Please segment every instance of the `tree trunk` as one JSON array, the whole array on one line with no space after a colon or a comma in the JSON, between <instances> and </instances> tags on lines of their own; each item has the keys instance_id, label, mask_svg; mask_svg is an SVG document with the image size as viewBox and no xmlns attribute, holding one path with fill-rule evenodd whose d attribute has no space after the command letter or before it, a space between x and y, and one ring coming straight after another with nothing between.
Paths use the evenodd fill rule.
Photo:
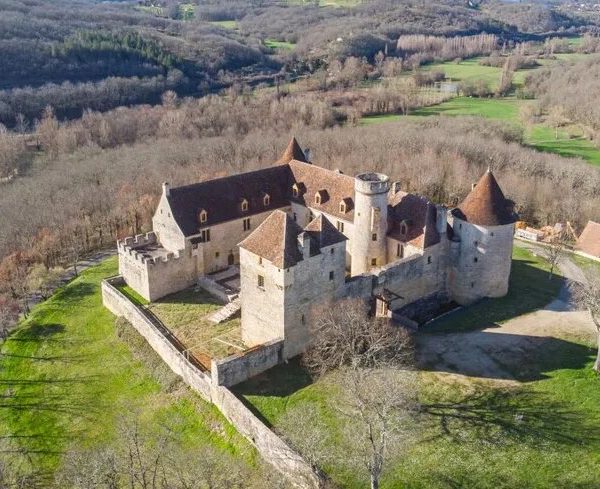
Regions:
<instances>
[{"instance_id":1,"label":"tree trunk","mask_svg":"<svg viewBox=\"0 0 600 489\"><path fill-rule=\"evenodd\" d=\"M379 489L379 480L377 476L373 474L371 474L371 489Z\"/></svg>"},{"instance_id":2,"label":"tree trunk","mask_svg":"<svg viewBox=\"0 0 600 489\"><path fill-rule=\"evenodd\" d=\"M600 328L598 328L598 348L597 353L596 360L594 364L593 368L599 375L600 373Z\"/></svg>"}]
</instances>

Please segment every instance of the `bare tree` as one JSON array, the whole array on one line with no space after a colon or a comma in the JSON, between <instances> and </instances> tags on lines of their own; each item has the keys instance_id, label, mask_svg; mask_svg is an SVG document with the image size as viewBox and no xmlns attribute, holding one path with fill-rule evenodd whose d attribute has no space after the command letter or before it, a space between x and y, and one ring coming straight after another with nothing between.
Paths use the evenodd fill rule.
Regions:
<instances>
[{"instance_id":1,"label":"bare tree","mask_svg":"<svg viewBox=\"0 0 600 489\"><path fill-rule=\"evenodd\" d=\"M19 315L19 304L15 299L7 295L0 295L0 339L5 339L12 326L17 322Z\"/></svg>"},{"instance_id":2,"label":"bare tree","mask_svg":"<svg viewBox=\"0 0 600 489\"><path fill-rule=\"evenodd\" d=\"M403 448L410 442L415 425L413 419L417 406L417 385L415 372L410 369L413 357L412 343L407 332L383 319L369 317L364 301L347 299L314 315L316 324L311 334L311 345L304 358L305 364L318 375L329 373L328 379L333 379L340 397L333 408L347 420L340 436L343 448L338 461L349 464L349 468L362 468L369 479L371 488L378 489L387 462L401 456ZM302 439L310 439L309 432L307 428Z\"/></svg>"},{"instance_id":3,"label":"bare tree","mask_svg":"<svg viewBox=\"0 0 600 489\"><path fill-rule=\"evenodd\" d=\"M593 369L600 374L600 275L589 271L585 273L585 282L581 283L571 282L572 297L575 303L582 308L589 311L593 322L596 328L598 335L598 353L594 364Z\"/></svg>"},{"instance_id":4,"label":"bare tree","mask_svg":"<svg viewBox=\"0 0 600 489\"><path fill-rule=\"evenodd\" d=\"M546 244L546 245L541 248L540 252L543 258L548 262L549 266L549 272L548 279L551 280L553 276L556 267L566 252L566 248L564 243L559 236L553 236Z\"/></svg>"}]
</instances>

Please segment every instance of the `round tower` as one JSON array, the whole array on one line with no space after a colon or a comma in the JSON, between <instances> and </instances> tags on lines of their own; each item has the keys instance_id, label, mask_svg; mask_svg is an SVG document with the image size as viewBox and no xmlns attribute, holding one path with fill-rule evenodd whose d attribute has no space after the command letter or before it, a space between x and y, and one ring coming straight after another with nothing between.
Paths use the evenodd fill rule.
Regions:
<instances>
[{"instance_id":1,"label":"round tower","mask_svg":"<svg viewBox=\"0 0 600 489\"><path fill-rule=\"evenodd\" d=\"M513 203L505 198L492 172L488 170L461 204L452 211L453 220L452 224L454 239L459 241L457 254L454 258L450 273L450 293L453 300L460 304L468 304L485 297L500 297L507 294L511 267L514 226L516 215L513 210Z\"/></svg>"},{"instance_id":2,"label":"round tower","mask_svg":"<svg viewBox=\"0 0 600 489\"><path fill-rule=\"evenodd\" d=\"M387 216L389 184L389 176L377 173L363 173L356 176L355 183L354 226L351 247L351 274L356 275L367 272L370 268L385 265L387 256Z\"/></svg>"}]
</instances>

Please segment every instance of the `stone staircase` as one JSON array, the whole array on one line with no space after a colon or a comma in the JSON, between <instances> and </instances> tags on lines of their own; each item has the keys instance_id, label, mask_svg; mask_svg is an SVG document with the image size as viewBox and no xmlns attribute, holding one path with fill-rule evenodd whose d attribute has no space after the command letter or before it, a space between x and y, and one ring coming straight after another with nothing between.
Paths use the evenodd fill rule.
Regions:
<instances>
[{"instance_id":1,"label":"stone staircase","mask_svg":"<svg viewBox=\"0 0 600 489\"><path fill-rule=\"evenodd\" d=\"M236 298L221 308L209 315L207 319L214 324L218 324L226 321L232 318L240 312L241 308L240 299Z\"/></svg>"}]
</instances>

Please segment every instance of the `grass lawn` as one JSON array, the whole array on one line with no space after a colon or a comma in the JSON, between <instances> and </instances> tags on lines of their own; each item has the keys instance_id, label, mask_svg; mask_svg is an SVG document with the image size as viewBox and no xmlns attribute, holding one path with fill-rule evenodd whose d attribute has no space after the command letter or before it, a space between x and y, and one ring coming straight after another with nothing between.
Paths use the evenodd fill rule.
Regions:
<instances>
[{"instance_id":1,"label":"grass lawn","mask_svg":"<svg viewBox=\"0 0 600 489\"><path fill-rule=\"evenodd\" d=\"M418 116L444 115L455 116L478 116L514 122L518 121L519 108L523 101L516 99L508 99L464 97L458 97L434 106L426 107L414 111L411 115Z\"/></svg>"},{"instance_id":2,"label":"grass lawn","mask_svg":"<svg viewBox=\"0 0 600 489\"><path fill-rule=\"evenodd\" d=\"M237 21L233 20L226 20L222 21L212 21L208 23L227 29L231 29L234 30L238 28Z\"/></svg>"},{"instance_id":3,"label":"grass lawn","mask_svg":"<svg viewBox=\"0 0 600 489\"><path fill-rule=\"evenodd\" d=\"M427 332L444 332L465 331L483 328L541 308L550 302L556 297L562 284L562 278L555 276L549 281L548 268L545 260L516 245L513 249L513 259L510 279L509 292L505 297L494 299L485 299L473 305L449 314L431 323L423 329Z\"/></svg>"},{"instance_id":4,"label":"grass lawn","mask_svg":"<svg viewBox=\"0 0 600 489\"><path fill-rule=\"evenodd\" d=\"M557 342L527 359L527 367L540 373L534 381L502 383L491 380L430 371L421 371L421 413L418 420L419 433L417 441L403 460L393 463L382 484L382 489L409 488L547 488L600 487L600 381L591 369L595 352L592 346L568 340ZM298 362L290 362L237 387L237 392L276 429L289 411L311 405L332 434L331 450L335 451L335 436L340 422L336 414L336 395L327 378L313 382ZM479 304L452 317L456 328L484 327L489 321L501 321L529 311L546 303L556 295L560 281L548 282L544 264L528 252L517 248L514 257L513 289L507 298ZM366 481L359 480L356 474L333 462L325 467L336 483L345 488L363 488Z\"/></svg>"},{"instance_id":5,"label":"grass lawn","mask_svg":"<svg viewBox=\"0 0 600 489\"><path fill-rule=\"evenodd\" d=\"M266 39L264 42L265 46L271 49L278 50L278 49L285 50L293 50L296 44L284 41L280 41L273 39Z\"/></svg>"},{"instance_id":6,"label":"grass lawn","mask_svg":"<svg viewBox=\"0 0 600 489\"><path fill-rule=\"evenodd\" d=\"M117 261L113 258L86 271L47 301L36 306L28 319L22 322L2 346L0 360L0 382L3 386L3 400L0 412L0 436L6 453L12 451L30 459L33 466L49 478L59 465L63 452L71 447L89 447L109 442L114 438L117 422L122 414L139 411L142 422L155 424L158 420L177 419L182 442L191 446L209 445L239 457L254 467L257 453L226 421L212 405L205 402L188 388L173 374L140 336L129 326L117 330L114 316L101 305L100 280L117 272Z\"/></svg>"},{"instance_id":7,"label":"grass lawn","mask_svg":"<svg viewBox=\"0 0 600 489\"><path fill-rule=\"evenodd\" d=\"M468 81L485 80L491 88L495 88L499 82L502 70L501 68L479 65L480 58L471 58L458 63L451 61L429 64L422 67L423 71L440 71L444 72L448 81Z\"/></svg>"},{"instance_id":8,"label":"grass lawn","mask_svg":"<svg viewBox=\"0 0 600 489\"><path fill-rule=\"evenodd\" d=\"M241 339L241 321L239 317L231 319L219 324L213 324L207 320L207 316L223 306L202 289L190 288L183 291L170 295L151 303L148 307L177 337L194 354L200 359L215 358L222 358L241 351L245 348Z\"/></svg>"},{"instance_id":9,"label":"grass lawn","mask_svg":"<svg viewBox=\"0 0 600 489\"><path fill-rule=\"evenodd\" d=\"M600 165L600 149L587 139L581 136L574 136L563 130L559 130L559 137L557 140L554 128L538 124L536 124L528 131L526 140L529 145L540 151L555 153L567 157L579 157L595 165Z\"/></svg>"}]
</instances>

